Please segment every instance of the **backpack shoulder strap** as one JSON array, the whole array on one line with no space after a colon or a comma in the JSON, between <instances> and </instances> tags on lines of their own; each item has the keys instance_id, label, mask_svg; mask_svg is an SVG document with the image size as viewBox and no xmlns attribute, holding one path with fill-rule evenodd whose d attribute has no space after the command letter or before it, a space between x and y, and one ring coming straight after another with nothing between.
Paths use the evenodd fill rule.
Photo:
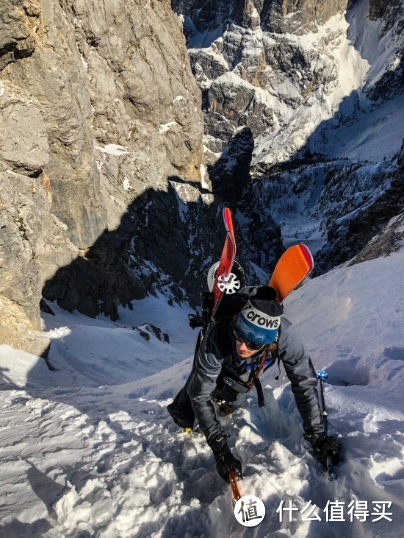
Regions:
<instances>
[{"instance_id":1,"label":"backpack shoulder strap","mask_svg":"<svg viewBox=\"0 0 404 538\"><path fill-rule=\"evenodd\" d=\"M217 331L216 330L217 338L217 343L219 350L220 356L223 357L223 366L225 367L229 366L232 362L232 346L231 341L229 337L228 328L232 318L231 316L227 317L222 317L215 323Z\"/></svg>"}]
</instances>

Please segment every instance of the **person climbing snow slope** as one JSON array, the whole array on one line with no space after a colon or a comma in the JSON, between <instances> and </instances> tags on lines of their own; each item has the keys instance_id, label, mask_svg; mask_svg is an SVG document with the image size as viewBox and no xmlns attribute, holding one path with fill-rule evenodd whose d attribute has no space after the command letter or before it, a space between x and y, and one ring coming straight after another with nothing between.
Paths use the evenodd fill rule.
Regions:
<instances>
[{"instance_id":1,"label":"person climbing snow slope","mask_svg":"<svg viewBox=\"0 0 404 538\"><path fill-rule=\"evenodd\" d=\"M266 286L244 288L240 293L245 303L238 315L221 318L210 326L195 355L192 371L184 387L167 408L175 423L182 428L193 428L196 420L214 454L219 475L228 482L229 471L233 471L237 477L242 478L242 464L234 456L229 448L226 435L217 416L228 414L237 407L251 388L256 386L260 408L264 404L264 397L258 375L275 363L282 364L290 381L297 407L303 421L304 438L311 443L316 457L325 467L327 458L331 457L334 465L338 464L340 445L337 438L325 434L318 399L316 375L310 358L298 333L290 321L283 316L283 306L275 300L276 294L273 288Z\"/></svg>"}]
</instances>

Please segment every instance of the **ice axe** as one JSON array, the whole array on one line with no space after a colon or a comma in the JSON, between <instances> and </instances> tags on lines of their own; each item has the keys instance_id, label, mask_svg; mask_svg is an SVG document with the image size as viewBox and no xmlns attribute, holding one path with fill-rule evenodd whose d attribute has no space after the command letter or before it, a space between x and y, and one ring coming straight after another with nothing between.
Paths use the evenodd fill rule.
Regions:
<instances>
[{"instance_id":1,"label":"ice axe","mask_svg":"<svg viewBox=\"0 0 404 538\"><path fill-rule=\"evenodd\" d=\"M230 470L229 474L229 478L233 499L232 498L233 510L238 500L242 497L239 490L236 476L234 472Z\"/></svg>"}]
</instances>

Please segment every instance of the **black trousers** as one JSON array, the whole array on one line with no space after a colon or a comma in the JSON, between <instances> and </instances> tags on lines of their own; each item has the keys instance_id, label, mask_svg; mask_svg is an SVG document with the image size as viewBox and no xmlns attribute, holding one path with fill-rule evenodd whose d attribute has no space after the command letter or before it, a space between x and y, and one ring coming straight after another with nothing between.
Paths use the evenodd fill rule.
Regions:
<instances>
[{"instance_id":1,"label":"black trousers","mask_svg":"<svg viewBox=\"0 0 404 538\"><path fill-rule=\"evenodd\" d=\"M189 395L189 389L192 383L194 374L193 369L185 385L176 396L173 402L166 407L168 411L176 424L182 428L194 428L196 419L195 414ZM216 386L212 393L212 398L217 402L221 402L222 407L227 409L227 414L239 406L245 398L245 394L241 394L235 391L223 382L223 370L217 380Z\"/></svg>"},{"instance_id":2,"label":"black trousers","mask_svg":"<svg viewBox=\"0 0 404 538\"><path fill-rule=\"evenodd\" d=\"M195 415L188 392L193 376L193 371L192 371L185 385L176 396L173 402L167 406L167 409L176 424L182 428L193 428L195 420Z\"/></svg>"}]
</instances>

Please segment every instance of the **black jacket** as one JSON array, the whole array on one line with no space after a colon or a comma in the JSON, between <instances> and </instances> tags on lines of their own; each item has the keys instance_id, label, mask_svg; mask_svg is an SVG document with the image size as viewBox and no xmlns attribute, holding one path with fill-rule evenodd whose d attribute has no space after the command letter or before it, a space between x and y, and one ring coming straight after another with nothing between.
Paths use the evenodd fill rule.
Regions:
<instances>
[{"instance_id":1,"label":"black jacket","mask_svg":"<svg viewBox=\"0 0 404 538\"><path fill-rule=\"evenodd\" d=\"M187 389L198 423L209 444L217 436L223 433L220 423L216 416L212 395L223 366L231 363L232 370L237 372L241 379L246 379L246 367L249 363L258 361L263 354L258 354L246 359L240 358L236 352L235 341L229 318L225 318L212 325L202 341L189 381ZM298 409L303 420L303 426L305 434L318 433L323 431L322 419L319 406L317 390L317 380L311 360L304 347L298 334L290 322L283 316L281 324L278 342L278 354L288 376Z\"/></svg>"}]
</instances>

